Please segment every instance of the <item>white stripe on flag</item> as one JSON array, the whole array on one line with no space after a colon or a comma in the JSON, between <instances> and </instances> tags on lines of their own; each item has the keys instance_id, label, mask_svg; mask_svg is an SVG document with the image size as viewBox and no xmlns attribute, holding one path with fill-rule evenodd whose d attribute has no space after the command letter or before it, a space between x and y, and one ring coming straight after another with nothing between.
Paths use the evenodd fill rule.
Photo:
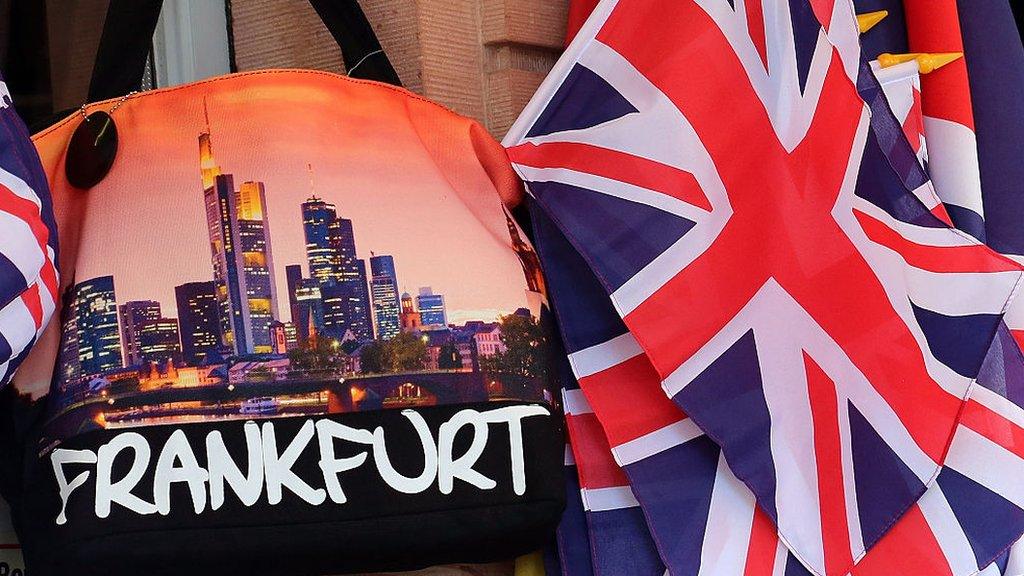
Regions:
<instances>
[{"instance_id":1,"label":"white stripe on flag","mask_svg":"<svg viewBox=\"0 0 1024 576\"><path fill-rule=\"evenodd\" d=\"M709 214L705 210L662 193L632 184L588 173L565 168L539 168L516 163L517 170L527 182L557 182L589 190L598 193L653 207L666 212L694 221L704 218Z\"/></svg>"},{"instance_id":2,"label":"white stripe on flag","mask_svg":"<svg viewBox=\"0 0 1024 576\"><path fill-rule=\"evenodd\" d=\"M605 511L628 508L638 507L639 505L629 485L594 489L581 488L581 494L585 510L593 512Z\"/></svg>"},{"instance_id":3,"label":"white stripe on flag","mask_svg":"<svg viewBox=\"0 0 1024 576\"><path fill-rule=\"evenodd\" d=\"M961 232L951 232L948 228L921 226L900 221L896 219L874 204L859 197L853 199L853 208L868 215L889 227L906 240L917 244L940 247L971 246L981 245L980 242Z\"/></svg>"},{"instance_id":4,"label":"white stripe on flag","mask_svg":"<svg viewBox=\"0 0 1024 576\"><path fill-rule=\"evenodd\" d=\"M0 230L3 230L3 240L0 246L0 253L12 262L21 273L26 284L30 283L36 279L44 262L44 254L29 224L22 219L0 209Z\"/></svg>"},{"instance_id":5,"label":"white stripe on flag","mask_svg":"<svg viewBox=\"0 0 1024 576\"><path fill-rule=\"evenodd\" d=\"M970 399L1020 427L1024 427L1024 409L1014 403L1001 395L978 384L972 387Z\"/></svg>"},{"instance_id":6,"label":"white stripe on flag","mask_svg":"<svg viewBox=\"0 0 1024 576\"><path fill-rule=\"evenodd\" d=\"M977 571L977 563L971 546L948 502L937 484L933 484L918 501L918 505L924 516L953 574L971 574Z\"/></svg>"},{"instance_id":7,"label":"white stripe on flag","mask_svg":"<svg viewBox=\"0 0 1024 576\"><path fill-rule=\"evenodd\" d=\"M12 350L11 357L19 355L36 335L35 321L31 313L24 303L21 298L16 298L0 310L0 332L7 341ZM0 358L3 362L10 359Z\"/></svg>"},{"instance_id":8,"label":"white stripe on flag","mask_svg":"<svg viewBox=\"0 0 1024 576\"><path fill-rule=\"evenodd\" d=\"M878 81L895 116L901 124L905 122L914 103L913 92L915 80L919 73L918 62L913 60L884 68L875 60L869 63Z\"/></svg>"},{"instance_id":9,"label":"white stripe on flag","mask_svg":"<svg viewBox=\"0 0 1024 576\"><path fill-rule=\"evenodd\" d=\"M593 410L581 389L565 389L563 392L563 400L566 415L579 415L593 413Z\"/></svg>"},{"instance_id":10,"label":"white stripe on flag","mask_svg":"<svg viewBox=\"0 0 1024 576\"><path fill-rule=\"evenodd\" d=\"M631 333L627 332L603 343L573 353L568 356L575 375L579 379L601 372L643 353L641 348Z\"/></svg>"},{"instance_id":11,"label":"white stripe on flag","mask_svg":"<svg viewBox=\"0 0 1024 576\"><path fill-rule=\"evenodd\" d=\"M35 204L37 208L41 207L41 203L37 194L26 182L17 176L7 171L0 168L0 184L11 190L14 194Z\"/></svg>"},{"instance_id":12,"label":"white stripe on flag","mask_svg":"<svg viewBox=\"0 0 1024 576\"><path fill-rule=\"evenodd\" d=\"M720 455L708 513L707 525L702 544L699 576L743 576L752 528L755 504L752 492L734 476L725 460L724 456ZM696 523L698 519L689 519Z\"/></svg>"},{"instance_id":13,"label":"white stripe on flag","mask_svg":"<svg viewBox=\"0 0 1024 576\"><path fill-rule=\"evenodd\" d=\"M906 266L907 294L915 305L948 316L960 316L976 314L999 314L1004 308L1007 301L1007 292L1002 290L992 290L993 282L997 282L1001 286L1012 286L1022 274L1018 271L993 272L985 273L952 273L932 272L910 266Z\"/></svg>"},{"instance_id":14,"label":"white stripe on flag","mask_svg":"<svg viewBox=\"0 0 1024 576\"><path fill-rule=\"evenodd\" d=\"M978 161L976 135L968 128L960 124L942 119L924 116L924 130L929 146L929 170L937 193L944 202L965 208L984 218Z\"/></svg>"},{"instance_id":15,"label":"white stripe on flag","mask_svg":"<svg viewBox=\"0 0 1024 576\"><path fill-rule=\"evenodd\" d=\"M629 465L689 441L703 435L703 431L689 418L684 419L612 448L613 455L617 463L621 466Z\"/></svg>"},{"instance_id":16,"label":"white stripe on flag","mask_svg":"<svg viewBox=\"0 0 1024 576\"><path fill-rule=\"evenodd\" d=\"M959 426L949 450L945 465L969 478L1002 497L1020 508L1024 509L1024 459L996 444L966 426Z\"/></svg>"}]
</instances>

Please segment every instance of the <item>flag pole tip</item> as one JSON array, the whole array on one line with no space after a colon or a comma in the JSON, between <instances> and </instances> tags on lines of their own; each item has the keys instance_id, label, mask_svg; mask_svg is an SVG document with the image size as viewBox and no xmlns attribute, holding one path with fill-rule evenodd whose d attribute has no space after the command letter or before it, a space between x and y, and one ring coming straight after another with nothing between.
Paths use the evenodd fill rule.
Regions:
<instances>
[{"instance_id":1,"label":"flag pole tip","mask_svg":"<svg viewBox=\"0 0 1024 576\"><path fill-rule=\"evenodd\" d=\"M921 74L928 74L963 57L963 52L950 52L946 53L906 53L896 54L884 53L879 55L878 61L882 68L887 68L899 64L914 61L918 63L919 70Z\"/></svg>"},{"instance_id":2,"label":"flag pole tip","mask_svg":"<svg viewBox=\"0 0 1024 576\"><path fill-rule=\"evenodd\" d=\"M946 53L933 53L927 54L927 65L924 63L921 64L921 72L926 74L943 67L962 58L963 56L963 52L950 52Z\"/></svg>"},{"instance_id":3,"label":"flag pole tip","mask_svg":"<svg viewBox=\"0 0 1024 576\"><path fill-rule=\"evenodd\" d=\"M857 15L857 19L859 30L861 34L865 33L871 29L887 17L889 14L888 10L880 10Z\"/></svg>"}]
</instances>

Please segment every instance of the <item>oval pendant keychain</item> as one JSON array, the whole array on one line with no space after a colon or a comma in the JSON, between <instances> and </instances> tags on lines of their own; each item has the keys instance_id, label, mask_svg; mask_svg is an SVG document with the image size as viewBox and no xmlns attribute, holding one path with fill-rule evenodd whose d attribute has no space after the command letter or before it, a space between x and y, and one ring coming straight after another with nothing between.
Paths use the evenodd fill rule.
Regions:
<instances>
[{"instance_id":1,"label":"oval pendant keychain","mask_svg":"<svg viewBox=\"0 0 1024 576\"><path fill-rule=\"evenodd\" d=\"M118 146L118 132L112 115L128 98L137 92L133 91L117 101L109 112L97 111L87 114L85 104L79 109L83 119L71 137L65 157L65 171L68 182L76 188L88 189L100 182L110 170L117 154Z\"/></svg>"}]
</instances>

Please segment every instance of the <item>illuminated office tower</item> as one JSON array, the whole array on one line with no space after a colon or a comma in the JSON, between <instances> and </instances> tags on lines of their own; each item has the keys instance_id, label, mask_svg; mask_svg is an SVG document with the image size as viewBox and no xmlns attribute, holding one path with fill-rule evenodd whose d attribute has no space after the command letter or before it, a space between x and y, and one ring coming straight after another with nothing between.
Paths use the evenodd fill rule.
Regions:
<instances>
[{"instance_id":1,"label":"illuminated office tower","mask_svg":"<svg viewBox=\"0 0 1024 576\"><path fill-rule=\"evenodd\" d=\"M109 370L122 367L122 359L114 281L113 276L103 276L74 285L74 303L75 325L79 365L81 376L89 376L98 375Z\"/></svg>"},{"instance_id":2,"label":"illuminated office tower","mask_svg":"<svg viewBox=\"0 0 1024 576\"><path fill-rule=\"evenodd\" d=\"M444 297L442 294L435 294L430 287L421 287L416 298L416 304L420 314L423 325L428 326L443 326L447 325L446 311Z\"/></svg>"},{"instance_id":3,"label":"illuminated office tower","mask_svg":"<svg viewBox=\"0 0 1024 576\"><path fill-rule=\"evenodd\" d=\"M179 336L179 326L176 318L160 318L143 322L137 328L138 343L142 361L147 363L151 362L160 365L168 363L177 364L181 362L182 354Z\"/></svg>"},{"instance_id":4,"label":"illuminated office tower","mask_svg":"<svg viewBox=\"0 0 1024 576\"><path fill-rule=\"evenodd\" d=\"M270 235L263 184L259 182L245 182L240 190L235 190L233 175L223 173L213 156L209 129L199 136L201 173L204 189L204 195L222 342L230 350L238 354L271 351L269 325L276 317L276 296L271 274L272 266Z\"/></svg>"},{"instance_id":5,"label":"illuminated office tower","mask_svg":"<svg viewBox=\"0 0 1024 576\"><path fill-rule=\"evenodd\" d=\"M153 301L130 301L118 306L122 347L124 354L124 361L126 366L140 366L144 361L140 347L139 336L140 327L146 322L161 319L161 307L159 302Z\"/></svg>"},{"instance_id":6,"label":"illuminated office tower","mask_svg":"<svg viewBox=\"0 0 1024 576\"><path fill-rule=\"evenodd\" d=\"M330 227L337 218L335 206L314 196L301 204L301 208L308 266L310 277L322 284L328 284L335 280L336 253L330 242Z\"/></svg>"},{"instance_id":7,"label":"illuminated office tower","mask_svg":"<svg viewBox=\"0 0 1024 576\"><path fill-rule=\"evenodd\" d=\"M311 278L318 282L321 291L325 333L334 338L341 338L349 329L358 339L372 339L373 333L365 267L365 263L357 258L352 220L338 217L335 206L313 195L301 205L308 266Z\"/></svg>"},{"instance_id":8,"label":"illuminated office tower","mask_svg":"<svg viewBox=\"0 0 1024 576\"><path fill-rule=\"evenodd\" d=\"M302 273L301 266L297 264L293 264L285 266L286 285L287 283L289 309L292 322L294 323L299 315L295 293L300 286L303 278Z\"/></svg>"},{"instance_id":9,"label":"illuminated office tower","mask_svg":"<svg viewBox=\"0 0 1024 576\"><path fill-rule=\"evenodd\" d=\"M204 364L208 354L218 350L222 345L222 339L220 335L220 325L215 283L212 281L188 283L175 287L175 294L178 317L182 356L185 363L191 366L198 366Z\"/></svg>"},{"instance_id":10,"label":"illuminated office tower","mask_svg":"<svg viewBox=\"0 0 1024 576\"><path fill-rule=\"evenodd\" d=\"M370 260L372 276L370 288L378 338L386 340L395 337L400 331L400 308L399 296L393 258L389 255L373 255Z\"/></svg>"},{"instance_id":11,"label":"illuminated office tower","mask_svg":"<svg viewBox=\"0 0 1024 576\"><path fill-rule=\"evenodd\" d=\"M76 312L77 304L74 299L73 291L69 291L65 311L62 315L60 350L57 366L61 367L58 376L61 390L65 391L68 385L79 379L82 374L78 351L78 337Z\"/></svg>"},{"instance_id":12,"label":"illuminated office tower","mask_svg":"<svg viewBox=\"0 0 1024 576\"><path fill-rule=\"evenodd\" d=\"M249 181L242 184L237 193L237 225L239 233L244 278L246 303L249 313L249 334L253 343L252 352L272 352L272 343L269 330L270 326L276 319L277 310L276 286L272 274L273 266L270 230L266 207L265 188L262 182Z\"/></svg>"},{"instance_id":13,"label":"illuminated office tower","mask_svg":"<svg viewBox=\"0 0 1024 576\"><path fill-rule=\"evenodd\" d=\"M341 294L344 299L342 303L344 320L339 334L343 336L346 330L350 330L358 339L368 340L373 338L373 329L370 314L370 306L367 285L365 262L357 258L355 239L352 221L344 218L335 218L328 228L328 241L333 253L333 271L334 283L342 288ZM332 308L327 302L327 294L325 294L325 315Z\"/></svg>"}]
</instances>

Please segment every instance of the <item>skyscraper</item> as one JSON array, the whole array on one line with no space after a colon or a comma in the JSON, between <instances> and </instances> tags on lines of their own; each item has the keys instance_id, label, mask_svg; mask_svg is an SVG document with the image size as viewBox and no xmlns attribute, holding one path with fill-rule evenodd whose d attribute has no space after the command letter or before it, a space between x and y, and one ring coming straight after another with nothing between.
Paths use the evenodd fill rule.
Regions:
<instances>
[{"instance_id":1,"label":"skyscraper","mask_svg":"<svg viewBox=\"0 0 1024 576\"><path fill-rule=\"evenodd\" d=\"M270 235L263 184L259 182L245 182L240 190L235 190L233 176L222 172L213 156L209 130L199 136L200 162L218 306L221 338L226 347L237 353L269 352L271 348L269 325L276 315L276 296L271 274L272 266Z\"/></svg>"},{"instance_id":2,"label":"skyscraper","mask_svg":"<svg viewBox=\"0 0 1024 576\"><path fill-rule=\"evenodd\" d=\"M118 306L121 336L121 343L124 354L124 361L126 366L138 366L144 362L139 341L139 329L146 322L161 318L161 307L159 302L153 301L130 301Z\"/></svg>"},{"instance_id":3,"label":"skyscraper","mask_svg":"<svg viewBox=\"0 0 1024 576\"><path fill-rule=\"evenodd\" d=\"M295 292L300 286L302 279L302 271L299 263L285 266L285 271L288 294L289 310L293 324L298 316L297 303Z\"/></svg>"},{"instance_id":4,"label":"skyscraper","mask_svg":"<svg viewBox=\"0 0 1024 576\"><path fill-rule=\"evenodd\" d=\"M344 288L342 292L344 300L343 304L344 326L340 333L344 334L345 329L350 329L357 338L364 340L372 339L373 333L368 295L365 262L357 258L354 232L352 220L336 217L329 227L328 236L329 244L333 251L334 275L335 282ZM331 309L325 293L325 315Z\"/></svg>"},{"instance_id":5,"label":"skyscraper","mask_svg":"<svg viewBox=\"0 0 1024 576\"><path fill-rule=\"evenodd\" d=\"M299 342L309 345L311 340L315 340L316 336L324 331L324 315L320 287L319 283L315 279L309 278L301 281L296 293L297 306L299 313L294 321Z\"/></svg>"},{"instance_id":6,"label":"skyscraper","mask_svg":"<svg viewBox=\"0 0 1024 576\"><path fill-rule=\"evenodd\" d=\"M74 290L67 293L62 316L60 349L58 363L60 370L59 378L61 390L64 391L68 385L82 377L78 351L77 308Z\"/></svg>"},{"instance_id":7,"label":"skyscraper","mask_svg":"<svg viewBox=\"0 0 1024 576\"><path fill-rule=\"evenodd\" d=\"M396 286L395 303L396 307L400 305L397 289L398 284L397 279L396 269L393 256L389 255L376 255L371 253L370 263L371 265L371 273L372 277L383 276L387 276L391 278Z\"/></svg>"},{"instance_id":8,"label":"skyscraper","mask_svg":"<svg viewBox=\"0 0 1024 576\"><path fill-rule=\"evenodd\" d=\"M216 293L216 286L213 281L188 283L175 287L176 305L179 317L179 328L183 361L194 367L200 365L206 360L207 354L216 350L222 346L219 311Z\"/></svg>"},{"instance_id":9,"label":"skyscraper","mask_svg":"<svg viewBox=\"0 0 1024 576\"><path fill-rule=\"evenodd\" d=\"M430 287L421 287L416 298L416 304L421 316L423 325L443 326L447 325L446 309L443 295L434 293Z\"/></svg>"},{"instance_id":10,"label":"skyscraper","mask_svg":"<svg viewBox=\"0 0 1024 576\"><path fill-rule=\"evenodd\" d=\"M301 205L306 246L307 260L311 277L319 283L323 306L324 328L330 337L340 338L350 329L359 339L372 339L373 333L364 262L357 258L352 220L338 217L335 206L313 196Z\"/></svg>"},{"instance_id":11,"label":"skyscraper","mask_svg":"<svg viewBox=\"0 0 1024 576\"><path fill-rule=\"evenodd\" d=\"M372 319L372 310L370 302L366 264L365 260L359 258L356 262L355 292L353 301L354 313L358 321L354 326L354 332L357 337L363 340L370 340L374 338L373 324Z\"/></svg>"},{"instance_id":12,"label":"skyscraper","mask_svg":"<svg viewBox=\"0 0 1024 576\"><path fill-rule=\"evenodd\" d=\"M336 259L335 252L330 243L330 227L337 217L335 206L314 196L301 204L307 259L310 276L323 285L334 281Z\"/></svg>"},{"instance_id":13,"label":"skyscraper","mask_svg":"<svg viewBox=\"0 0 1024 576\"><path fill-rule=\"evenodd\" d=\"M164 364L169 362L173 364L180 363L182 358L182 354L179 336L179 328L177 318L160 318L142 322L137 328L137 332L140 355L143 362L151 362L157 364Z\"/></svg>"},{"instance_id":14,"label":"skyscraper","mask_svg":"<svg viewBox=\"0 0 1024 576\"><path fill-rule=\"evenodd\" d=\"M262 182L249 181L242 184L237 192L238 216L238 225L246 290L247 307L249 311L249 329L253 344L252 352L270 352L272 348L269 329L271 323L276 320L277 312L276 284L272 275L273 265L270 228L266 209L265 188Z\"/></svg>"},{"instance_id":15,"label":"skyscraper","mask_svg":"<svg viewBox=\"0 0 1024 576\"><path fill-rule=\"evenodd\" d=\"M122 359L118 323L114 280L112 276L103 276L77 284L74 288L74 301L75 327L80 371L83 376L93 376L122 366Z\"/></svg>"},{"instance_id":16,"label":"skyscraper","mask_svg":"<svg viewBox=\"0 0 1024 576\"><path fill-rule=\"evenodd\" d=\"M378 338L387 340L397 335L400 331L400 306L397 280L393 258L389 255L373 255L370 259L370 263L372 275L371 284L371 294L377 329Z\"/></svg>"}]
</instances>

